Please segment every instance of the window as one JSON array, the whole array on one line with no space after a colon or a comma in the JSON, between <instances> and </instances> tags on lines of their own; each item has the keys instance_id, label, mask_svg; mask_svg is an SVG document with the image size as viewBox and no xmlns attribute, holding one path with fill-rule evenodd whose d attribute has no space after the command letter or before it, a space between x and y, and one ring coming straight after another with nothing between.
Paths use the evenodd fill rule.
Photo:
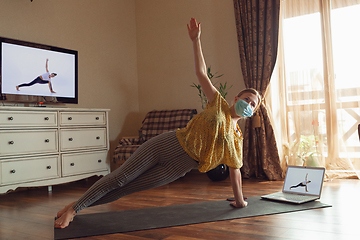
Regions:
<instances>
[{"instance_id":1,"label":"window","mask_svg":"<svg viewBox=\"0 0 360 240\"><path fill-rule=\"evenodd\" d=\"M360 123L360 73L360 32L356 27L360 19L360 0L284 0L281 5L282 17L282 33L283 45L278 47L283 49L283 59L284 79L285 103L287 122L287 134L290 147L290 164L303 165L315 165L328 166L335 170L349 170L355 165L360 170L360 146L357 130Z\"/></svg>"},{"instance_id":2,"label":"window","mask_svg":"<svg viewBox=\"0 0 360 240\"><path fill-rule=\"evenodd\" d=\"M342 105L337 110L339 132L345 145L350 157L354 158L358 157L360 151L359 144L359 138L357 133L358 125L360 121L359 100L360 102L360 76L359 72L360 64L360 32L354 28L355 24L356 23L360 22L360 5L354 5L331 10L331 22L332 40L333 52L334 72L335 86L337 94L337 102Z\"/></svg>"}]
</instances>

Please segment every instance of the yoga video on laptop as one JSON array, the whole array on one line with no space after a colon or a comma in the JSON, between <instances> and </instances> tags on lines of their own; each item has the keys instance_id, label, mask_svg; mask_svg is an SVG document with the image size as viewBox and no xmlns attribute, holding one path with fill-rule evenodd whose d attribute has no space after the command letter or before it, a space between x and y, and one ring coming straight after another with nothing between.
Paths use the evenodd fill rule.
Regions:
<instances>
[{"instance_id":1,"label":"yoga video on laptop","mask_svg":"<svg viewBox=\"0 0 360 240\"><path fill-rule=\"evenodd\" d=\"M284 182L284 191L288 191L300 193L305 193L313 195L317 195L320 193L322 184L322 177L323 173L321 170L313 169L289 168L288 170L291 177Z\"/></svg>"}]
</instances>

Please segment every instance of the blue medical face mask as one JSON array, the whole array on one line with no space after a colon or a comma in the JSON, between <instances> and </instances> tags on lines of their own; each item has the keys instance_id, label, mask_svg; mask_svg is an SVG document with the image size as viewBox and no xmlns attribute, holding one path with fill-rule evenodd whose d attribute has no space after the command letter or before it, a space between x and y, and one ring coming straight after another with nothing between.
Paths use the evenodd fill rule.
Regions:
<instances>
[{"instance_id":1,"label":"blue medical face mask","mask_svg":"<svg viewBox=\"0 0 360 240\"><path fill-rule=\"evenodd\" d=\"M238 116L245 117L250 117L254 114L253 113L251 106L245 101L241 99L239 99L235 104L235 111Z\"/></svg>"}]
</instances>

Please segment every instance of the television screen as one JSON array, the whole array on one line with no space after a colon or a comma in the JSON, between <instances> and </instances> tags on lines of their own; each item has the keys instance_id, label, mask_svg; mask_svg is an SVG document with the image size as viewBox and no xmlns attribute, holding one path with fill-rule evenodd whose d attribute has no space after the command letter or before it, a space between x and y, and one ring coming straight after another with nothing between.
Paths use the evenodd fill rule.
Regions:
<instances>
[{"instance_id":1,"label":"television screen","mask_svg":"<svg viewBox=\"0 0 360 240\"><path fill-rule=\"evenodd\" d=\"M20 99L15 96L39 96L41 100L52 99L51 102L74 103L78 103L77 90L78 81L77 76L77 51L56 47L5 38L0 38L1 44L1 90L2 100ZM23 100L28 98L19 98Z\"/></svg>"}]
</instances>

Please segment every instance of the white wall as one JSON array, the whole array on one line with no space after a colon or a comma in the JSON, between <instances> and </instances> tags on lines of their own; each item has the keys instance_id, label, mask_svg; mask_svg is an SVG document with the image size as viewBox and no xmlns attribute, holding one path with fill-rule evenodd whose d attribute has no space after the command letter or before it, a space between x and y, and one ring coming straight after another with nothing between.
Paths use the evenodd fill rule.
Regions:
<instances>
[{"instance_id":1,"label":"white wall","mask_svg":"<svg viewBox=\"0 0 360 240\"><path fill-rule=\"evenodd\" d=\"M203 51L207 65L211 65L213 70L225 75L218 80L233 85L228 94L227 101L232 100L239 91L244 87L243 79L241 73L233 4L233 0L183 0L179 1L171 0L136 0L136 14L138 66L139 96L140 116L149 111L155 109L188 108L197 108L200 112L201 108L200 99L197 95L197 90L189 86L194 82L198 82L194 73L192 44L188 36L186 25L193 16L202 24L202 35Z\"/></svg>"},{"instance_id":2,"label":"white wall","mask_svg":"<svg viewBox=\"0 0 360 240\"><path fill-rule=\"evenodd\" d=\"M137 68L135 10L135 1L125 0L63 0L59 1L39 0L30 1L30 0L5 0L0 2L0 36L65 48L77 50L79 54L79 105L67 105L68 107L83 108L104 108L111 109L109 122L110 130L111 152L114 148L119 136L132 134L137 131L135 125L130 123L139 119L131 113L139 111L138 93Z\"/></svg>"},{"instance_id":3,"label":"white wall","mask_svg":"<svg viewBox=\"0 0 360 240\"><path fill-rule=\"evenodd\" d=\"M111 155L119 139L124 136L135 135L146 112L156 109L193 108L202 109L196 89L189 87L196 80L193 67L192 45L188 37L186 25L193 16L202 22L202 38L204 54L208 65L211 65L213 70L225 74L219 81L234 85L230 90L228 100L232 99L244 86L241 73L232 0L63 0L59 1L39 0L1 0L0 5L0 36L77 50L79 54L79 104L66 106L78 108L111 108L109 121L110 129Z\"/></svg>"}]
</instances>

